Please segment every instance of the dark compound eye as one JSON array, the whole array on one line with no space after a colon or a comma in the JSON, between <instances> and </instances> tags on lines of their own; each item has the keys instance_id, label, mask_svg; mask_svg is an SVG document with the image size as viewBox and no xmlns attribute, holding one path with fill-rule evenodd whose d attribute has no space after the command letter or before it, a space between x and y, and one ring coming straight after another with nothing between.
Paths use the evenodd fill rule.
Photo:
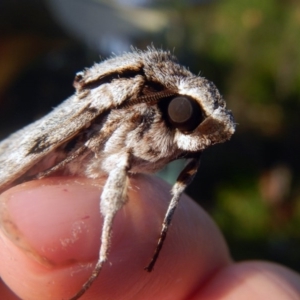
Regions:
<instances>
[{"instance_id":1,"label":"dark compound eye","mask_svg":"<svg viewBox=\"0 0 300 300\"><path fill-rule=\"evenodd\" d=\"M181 131L192 131L203 121L203 117L202 112L200 107L196 101L186 96L179 96L172 99L169 103L167 111L169 120L173 125Z\"/></svg>"}]
</instances>

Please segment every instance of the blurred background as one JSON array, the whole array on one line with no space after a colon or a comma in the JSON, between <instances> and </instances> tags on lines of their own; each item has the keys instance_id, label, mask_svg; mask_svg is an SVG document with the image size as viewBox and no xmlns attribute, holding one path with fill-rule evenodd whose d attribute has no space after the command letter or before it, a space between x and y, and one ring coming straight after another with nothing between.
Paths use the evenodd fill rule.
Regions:
<instances>
[{"instance_id":1,"label":"blurred background","mask_svg":"<svg viewBox=\"0 0 300 300\"><path fill-rule=\"evenodd\" d=\"M143 49L151 43L157 47L173 51L181 63L189 67L191 71L215 82L233 113L238 124L236 133L230 142L212 147L204 153L200 170L194 182L188 189L188 193L213 216L225 235L234 260L263 259L279 262L300 272L300 138L300 2L296 0L235 1L183 0L168 1L142 0L0 0L0 139L5 138L10 133L44 115L74 92L72 84L75 73L114 53L118 54L129 50L131 45ZM172 184L180 170L182 163L177 161L160 174Z\"/></svg>"}]
</instances>

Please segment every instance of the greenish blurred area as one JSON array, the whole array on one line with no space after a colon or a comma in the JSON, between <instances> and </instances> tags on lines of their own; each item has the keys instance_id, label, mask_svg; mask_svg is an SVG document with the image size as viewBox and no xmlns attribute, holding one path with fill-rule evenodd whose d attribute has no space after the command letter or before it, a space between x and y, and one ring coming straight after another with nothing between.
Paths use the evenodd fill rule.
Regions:
<instances>
[{"instance_id":1,"label":"greenish blurred area","mask_svg":"<svg viewBox=\"0 0 300 300\"><path fill-rule=\"evenodd\" d=\"M191 71L202 75L215 82L234 114L237 125L237 132L230 142L213 147L205 152L200 170L194 182L188 189L188 193L213 216L227 239L234 259L265 259L280 262L300 272L300 145L299 141L300 123L300 2L289 0L242 1L224 0L196 4L191 1L167 1L163 4L157 0L157 5L151 8L151 16L161 20L161 28L128 38L128 43L143 49L152 42L155 46L173 50L180 62L190 67ZM100 49L90 48L79 38L72 38L68 30L61 28L47 6L38 1L11 1L20 6L0 3L0 133L1 137L39 117L73 93L72 80L76 72L98 60ZM161 173L170 183L174 181L183 163L176 163Z\"/></svg>"},{"instance_id":2,"label":"greenish blurred area","mask_svg":"<svg viewBox=\"0 0 300 300\"><path fill-rule=\"evenodd\" d=\"M210 211L220 226L230 244L231 252L236 259L254 258L275 260L300 271L300 198L299 179L300 161L299 157L300 149L299 137L300 127L299 117L300 107L300 1L267 1L222 1L188 12L184 17L188 30L186 44L193 54L199 53L205 59L200 59L200 64L206 68L205 75L211 74L225 96L238 124L236 136L232 140L236 150L230 150L234 156L231 160L229 178L215 186L213 197L215 202Z\"/></svg>"}]
</instances>

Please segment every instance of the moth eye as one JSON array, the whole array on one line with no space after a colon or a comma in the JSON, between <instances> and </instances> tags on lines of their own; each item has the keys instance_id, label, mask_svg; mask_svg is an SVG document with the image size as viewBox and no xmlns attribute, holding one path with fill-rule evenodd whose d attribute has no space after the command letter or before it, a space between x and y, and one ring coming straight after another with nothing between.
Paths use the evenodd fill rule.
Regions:
<instances>
[{"instance_id":1,"label":"moth eye","mask_svg":"<svg viewBox=\"0 0 300 300\"><path fill-rule=\"evenodd\" d=\"M167 112L170 123L181 131L192 131L203 121L203 117L202 112L200 107L196 101L186 96L178 96L169 101Z\"/></svg>"}]
</instances>

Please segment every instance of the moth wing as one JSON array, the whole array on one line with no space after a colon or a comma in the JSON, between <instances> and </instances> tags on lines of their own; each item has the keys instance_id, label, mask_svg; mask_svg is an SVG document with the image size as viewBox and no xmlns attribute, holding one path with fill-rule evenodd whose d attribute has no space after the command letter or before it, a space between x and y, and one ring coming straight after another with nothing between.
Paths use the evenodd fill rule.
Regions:
<instances>
[{"instance_id":1,"label":"moth wing","mask_svg":"<svg viewBox=\"0 0 300 300\"><path fill-rule=\"evenodd\" d=\"M170 53L158 52L151 48L146 52L140 52L127 53L120 57L114 57L83 71L76 74L74 85L77 91L76 95L70 97L48 115L13 134L0 143L0 191L3 191L10 184L21 176L28 170L42 159L46 155L76 135L82 129L88 127L93 120L98 116L108 110L118 106L128 99L137 97L136 92L144 83L143 59L149 59L149 56L157 56L162 60L170 59Z\"/></svg>"},{"instance_id":2,"label":"moth wing","mask_svg":"<svg viewBox=\"0 0 300 300\"><path fill-rule=\"evenodd\" d=\"M110 108L111 103L103 99L93 99L92 95L87 95L84 99L80 99L76 95L70 97L50 113L44 117L16 132L0 143L0 190L4 190L7 186L21 176L41 159L56 148L76 135L82 129L88 126L93 119Z\"/></svg>"}]
</instances>

